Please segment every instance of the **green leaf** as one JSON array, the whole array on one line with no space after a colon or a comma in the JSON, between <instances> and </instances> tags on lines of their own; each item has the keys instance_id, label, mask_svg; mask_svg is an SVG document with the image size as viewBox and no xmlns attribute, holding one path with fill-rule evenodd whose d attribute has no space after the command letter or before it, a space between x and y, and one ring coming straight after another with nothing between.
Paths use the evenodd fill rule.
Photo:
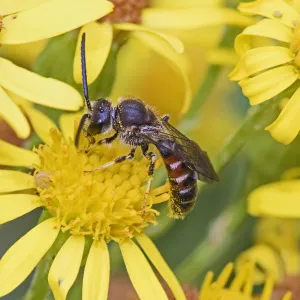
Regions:
<instances>
[{"instance_id":1,"label":"green leaf","mask_svg":"<svg viewBox=\"0 0 300 300\"><path fill-rule=\"evenodd\" d=\"M67 83L71 85L79 90L80 86L76 84L73 78L73 61L77 42L77 38L78 30L76 30L71 32L60 35L49 40L47 47L44 50L39 56L35 62L33 66L33 71L43 76L47 77L51 77L62 81Z\"/></svg>"},{"instance_id":2,"label":"green leaf","mask_svg":"<svg viewBox=\"0 0 300 300\"><path fill-rule=\"evenodd\" d=\"M40 55L33 66L33 70L39 74L46 77L51 77L65 82L71 85L79 91L82 92L82 86L74 81L73 74L73 63L76 47L78 36L78 30L77 30L52 38L45 49ZM118 52L123 42L124 41L115 41L112 46L109 56L98 78L89 86L89 92L91 100L95 100L101 97L109 97L111 89L114 82L116 69L116 61Z\"/></svg>"}]
</instances>

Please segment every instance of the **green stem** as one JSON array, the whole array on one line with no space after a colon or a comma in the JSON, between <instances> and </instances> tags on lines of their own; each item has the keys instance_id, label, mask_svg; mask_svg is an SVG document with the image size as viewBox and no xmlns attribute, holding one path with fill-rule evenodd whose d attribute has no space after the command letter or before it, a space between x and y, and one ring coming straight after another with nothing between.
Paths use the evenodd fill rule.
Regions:
<instances>
[{"instance_id":1,"label":"green stem","mask_svg":"<svg viewBox=\"0 0 300 300\"><path fill-rule=\"evenodd\" d=\"M240 203L235 203L232 212L231 221L226 232L226 238L222 240L221 244L217 247L213 248L208 238L201 242L193 251L179 266L176 271L179 278L185 282L190 282L197 278L201 272L214 262L227 249L233 245L234 238L237 233L242 220L246 215L245 209L241 205ZM247 117L244 122L233 136L223 148L214 160L214 164L217 170L219 170L226 165L233 156L255 135L273 121L278 114L278 106L277 101L272 100L250 109Z\"/></svg>"},{"instance_id":2,"label":"green stem","mask_svg":"<svg viewBox=\"0 0 300 300\"><path fill-rule=\"evenodd\" d=\"M272 122L277 117L279 113L278 103L275 98L262 104L249 109L247 117L239 128L229 140L218 154L213 161L216 170L220 170L223 166L227 164L232 157L243 147L250 138L254 136Z\"/></svg>"},{"instance_id":3,"label":"green stem","mask_svg":"<svg viewBox=\"0 0 300 300\"><path fill-rule=\"evenodd\" d=\"M50 292L49 286L47 278L48 278L48 273L55 256L69 235L60 233L57 238L55 242L42 259L36 268L34 274L31 284L27 292L24 297L24 300L36 300L45 299L49 296ZM43 211L41 215L38 224L45 220L49 218L49 214L47 211Z\"/></svg>"},{"instance_id":4,"label":"green stem","mask_svg":"<svg viewBox=\"0 0 300 300\"><path fill-rule=\"evenodd\" d=\"M221 66L217 65L211 65L207 70L205 78L197 92L194 98L190 108L186 115L185 116L185 120L191 120L195 119L199 112L202 106L210 94L216 83L221 70Z\"/></svg>"}]
</instances>

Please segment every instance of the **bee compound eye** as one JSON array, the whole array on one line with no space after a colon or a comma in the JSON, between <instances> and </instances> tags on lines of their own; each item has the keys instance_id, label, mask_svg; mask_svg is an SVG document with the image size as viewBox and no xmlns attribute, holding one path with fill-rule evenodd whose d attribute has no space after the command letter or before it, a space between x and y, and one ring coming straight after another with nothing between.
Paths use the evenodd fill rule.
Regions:
<instances>
[{"instance_id":1,"label":"bee compound eye","mask_svg":"<svg viewBox=\"0 0 300 300\"><path fill-rule=\"evenodd\" d=\"M104 109L102 107L100 110L100 113L103 113L104 111Z\"/></svg>"}]
</instances>

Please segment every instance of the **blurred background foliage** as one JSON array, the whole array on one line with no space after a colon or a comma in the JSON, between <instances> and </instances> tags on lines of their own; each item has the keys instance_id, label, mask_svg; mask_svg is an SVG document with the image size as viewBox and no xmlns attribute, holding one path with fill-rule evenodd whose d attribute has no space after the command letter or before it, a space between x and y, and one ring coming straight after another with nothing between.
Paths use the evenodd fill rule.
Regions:
<instances>
[{"instance_id":1,"label":"blurred background foliage","mask_svg":"<svg viewBox=\"0 0 300 300\"><path fill-rule=\"evenodd\" d=\"M220 174L220 183L207 186L201 185L196 207L184 221L168 219L166 206L162 204L159 225L147 229L164 257L183 283L191 283L199 287L207 271L212 270L218 274L228 261L233 261L246 249L253 245L253 233L257 220L246 213L246 196L255 188L263 184L278 180L284 171L300 164L299 148L300 139L287 146L282 145L273 140L263 128L278 115L280 96L276 101L268 102L254 108L249 108L248 101L243 95L238 85L228 80L228 74L232 69L231 65L209 64L205 59L218 46L233 49L234 38L243 29L226 25L207 29L203 28L197 33L198 39L193 41L182 33L181 39L187 38L185 45L195 67L192 82L194 96L192 106L185 117L177 123L181 130L198 142L200 146L208 152ZM17 64L32 70L43 76L56 78L70 84L81 92L81 85L76 84L73 78L73 60L77 41L78 29L49 40L15 46L3 46L0 51L0 55L8 58ZM90 99L110 96L116 73L116 64L119 53L124 45L124 41L116 40L113 45L105 66L95 82L90 87ZM40 211L35 211L13 222L0 226L1 237L0 255L38 221ZM15 291L2 299L21 299L29 285L30 277ZM111 259L113 263L113 274L121 274L124 267L117 249ZM80 299L80 285L82 280L78 279L67 299ZM48 116L57 122L62 111L41 107ZM37 136L33 133L29 140L20 142L29 148L40 142ZM157 183L165 180L163 171L158 171L155 179ZM12 138L6 126L5 132L1 132L2 138ZM227 7L236 7L238 0L226 2ZM156 72L158 77L160 70L152 70L148 64L149 72ZM168 105L172 105L172 99L167 99Z\"/></svg>"}]
</instances>

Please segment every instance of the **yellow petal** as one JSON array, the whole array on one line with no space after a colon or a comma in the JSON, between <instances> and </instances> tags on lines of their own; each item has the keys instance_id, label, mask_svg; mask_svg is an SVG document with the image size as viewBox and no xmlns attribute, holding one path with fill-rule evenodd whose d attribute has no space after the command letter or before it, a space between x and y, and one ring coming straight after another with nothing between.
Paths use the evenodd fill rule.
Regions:
<instances>
[{"instance_id":1,"label":"yellow petal","mask_svg":"<svg viewBox=\"0 0 300 300\"><path fill-rule=\"evenodd\" d=\"M28 137L30 133L30 128L29 124L27 120L20 109L0 86L0 116L13 128L16 133L20 138L24 139Z\"/></svg>"},{"instance_id":2,"label":"yellow petal","mask_svg":"<svg viewBox=\"0 0 300 300\"><path fill-rule=\"evenodd\" d=\"M206 274L202 284L201 287L199 294L199 300L204 299L209 299L210 292L211 290L211 286L213 282L213 279L214 275L211 271Z\"/></svg>"},{"instance_id":3,"label":"yellow petal","mask_svg":"<svg viewBox=\"0 0 300 300\"><path fill-rule=\"evenodd\" d=\"M274 20L264 19L256 24L248 27L240 34L236 37L235 42L235 48L238 54L238 55L242 56L245 52L251 49L251 38L256 36L260 37L264 37L277 40L279 41L288 43L291 42L293 33L291 29Z\"/></svg>"},{"instance_id":4,"label":"yellow petal","mask_svg":"<svg viewBox=\"0 0 300 300\"><path fill-rule=\"evenodd\" d=\"M298 88L286 105L284 107L279 116L272 124L265 128L265 129L269 131L273 138L279 142L286 145L290 143L295 139L299 132L300 128L300 120L299 116L300 110L300 88Z\"/></svg>"},{"instance_id":5,"label":"yellow petal","mask_svg":"<svg viewBox=\"0 0 300 300\"><path fill-rule=\"evenodd\" d=\"M94 241L90 249L85 268L84 270L82 300L88 300L92 299L97 300L106 300L108 295L109 280L110 272L110 267L109 254L108 249L106 244L103 240L101 241Z\"/></svg>"},{"instance_id":6,"label":"yellow petal","mask_svg":"<svg viewBox=\"0 0 300 300\"><path fill-rule=\"evenodd\" d=\"M116 29L128 31L138 31L147 33L152 34L158 37L163 39L165 41L170 44L170 45L175 51L179 53L183 53L184 49L184 45L183 44L179 39L174 36L170 35L154 30L136 24L128 23L121 23L119 24L115 24L114 26Z\"/></svg>"},{"instance_id":7,"label":"yellow petal","mask_svg":"<svg viewBox=\"0 0 300 300\"><path fill-rule=\"evenodd\" d=\"M184 49L184 45L179 39L174 36L165 34L161 32L154 30L149 29L145 27L134 24L126 23L116 24L114 28L121 30L125 30L132 31L131 37L133 37L140 40L150 48L171 62L179 72L180 76L181 76L185 86L185 105L182 109L182 114L186 111L189 106L191 99L191 85L188 78L187 73L188 66L187 65L186 58L182 55L177 55L183 53ZM174 49L177 53L173 52Z\"/></svg>"},{"instance_id":8,"label":"yellow petal","mask_svg":"<svg viewBox=\"0 0 300 300\"><path fill-rule=\"evenodd\" d=\"M271 272L270 274L267 278L266 282L265 282L261 297L261 300L268 300L272 298L272 296L274 289L274 280L273 275Z\"/></svg>"},{"instance_id":9,"label":"yellow petal","mask_svg":"<svg viewBox=\"0 0 300 300\"><path fill-rule=\"evenodd\" d=\"M270 99L278 94L283 91L290 86L296 81L298 77L298 73L294 66L283 66L272 69L256 76L252 78L246 79L239 82L244 94L248 97L251 105L255 105L263 102Z\"/></svg>"},{"instance_id":10,"label":"yellow petal","mask_svg":"<svg viewBox=\"0 0 300 300\"><path fill-rule=\"evenodd\" d=\"M8 90L5 90L7 94L14 102L16 104L21 107L25 105L30 105L33 104L22 97L18 95L17 95L12 92Z\"/></svg>"},{"instance_id":11,"label":"yellow petal","mask_svg":"<svg viewBox=\"0 0 300 300\"><path fill-rule=\"evenodd\" d=\"M0 262L0 296L3 296L9 293L22 283L32 271L54 242L59 232L59 230L56 225L56 218L51 218L41 223L28 232L28 233L21 238L5 253Z\"/></svg>"},{"instance_id":12,"label":"yellow petal","mask_svg":"<svg viewBox=\"0 0 300 300\"><path fill-rule=\"evenodd\" d=\"M26 194L11 194L7 195L0 195L0 224L2 224L15 219L33 210L38 207L42 206L42 204L39 200L39 196Z\"/></svg>"},{"instance_id":13,"label":"yellow petal","mask_svg":"<svg viewBox=\"0 0 300 300\"><path fill-rule=\"evenodd\" d=\"M193 30L185 30L183 31L173 30L169 32L177 36L181 39L184 44L185 51L182 56L186 61L186 72L188 73L192 88L194 94L199 88L199 86L205 77L207 69L209 66L207 59L212 58L209 56L211 49L217 50L219 41L222 31L222 26L215 26L217 27L201 28ZM222 59L219 55L218 57L213 57L216 59L216 63L219 58Z\"/></svg>"},{"instance_id":14,"label":"yellow petal","mask_svg":"<svg viewBox=\"0 0 300 300\"><path fill-rule=\"evenodd\" d=\"M81 60L81 41L82 33L86 33L86 60L87 78L88 84L92 83L97 78L101 71L105 63L107 58L110 51L111 46L113 37L113 29L111 23L102 23L92 22L82 27L79 33L78 38L74 61L73 70L74 74L74 78L77 83L82 83Z\"/></svg>"},{"instance_id":15,"label":"yellow petal","mask_svg":"<svg viewBox=\"0 0 300 300\"><path fill-rule=\"evenodd\" d=\"M244 55L229 76L231 80L238 81L247 77L254 74L273 67L290 62L294 59L289 49L284 47L274 46L270 46L268 47L261 47L249 50Z\"/></svg>"},{"instance_id":16,"label":"yellow petal","mask_svg":"<svg viewBox=\"0 0 300 300\"><path fill-rule=\"evenodd\" d=\"M209 53L206 59L210 64L221 65L225 65L234 66L238 61L238 57L236 53L231 49L219 48L211 51Z\"/></svg>"},{"instance_id":17,"label":"yellow petal","mask_svg":"<svg viewBox=\"0 0 300 300\"><path fill-rule=\"evenodd\" d=\"M135 32L131 34L133 37L138 39L144 43L150 48L169 61L175 68L178 72L182 79L184 86L184 102L182 107L180 113L183 114L187 111L190 106L192 99L192 95L191 86L184 64L179 54L175 53L164 41L160 40L154 35L149 34L142 32Z\"/></svg>"},{"instance_id":18,"label":"yellow petal","mask_svg":"<svg viewBox=\"0 0 300 300\"><path fill-rule=\"evenodd\" d=\"M62 247L55 258L53 262L49 271L48 277L48 281L54 296L55 300L61 300L66 299L67 294L69 290L73 284L76 278L79 271L84 248L85 240L84 236L77 236L71 235Z\"/></svg>"},{"instance_id":19,"label":"yellow petal","mask_svg":"<svg viewBox=\"0 0 300 300\"><path fill-rule=\"evenodd\" d=\"M248 200L248 211L251 215L258 216L270 216L286 218L300 218L300 204L299 200L300 194L300 180L291 180L289 181L277 182L265 185L256 189L249 195Z\"/></svg>"},{"instance_id":20,"label":"yellow petal","mask_svg":"<svg viewBox=\"0 0 300 300\"><path fill-rule=\"evenodd\" d=\"M282 300L292 300L292 292L288 291L290 292L288 292L283 296Z\"/></svg>"},{"instance_id":21,"label":"yellow petal","mask_svg":"<svg viewBox=\"0 0 300 300\"><path fill-rule=\"evenodd\" d=\"M83 1L81 0L53 0L49 1L46 1L42 4L27 10L23 11L12 16L8 16L3 18L5 29L0 32L0 43L7 44L15 44L26 43L53 37L72 30L92 21L99 19L109 13L113 10L113 5L110 1L88 0Z\"/></svg>"},{"instance_id":22,"label":"yellow petal","mask_svg":"<svg viewBox=\"0 0 300 300\"><path fill-rule=\"evenodd\" d=\"M243 294L240 292L236 292L224 289L217 293L216 298L212 298L214 299L227 300L231 300L235 299L240 300L252 300L253 298Z\"/></svg>"},{"instance_id":23,"label":"yellow petal","mask_svg":"<svg viewBox=\"0 0 300 300\"><path fill-rule=\"evenodd\" d=\"M284 172L281 176L281 179L284 180L295 179L300 177L300 167L295 167L290 169L289 169Z\"/></svg>"},{"instance_id":24,"label":"yellow petal","mask_svg":"<svg viewBox=\"0 0 300 300\"><path fill-rule=\"evenodd\" d=\"M168 300L164 290L156 277L149 263L139 248L132 240L129 239L119 244L121 250L124 261L128 274L135 289L140 299L147 300L154 300L152 299L161 300Z\"/></svg>"},{"instance_id":25,"label":"yellow petal","mask_svg":"<svg viewBox=\"0 0 300 300\"><path fill-rule=\"evenodd\" d=\"M224 268L218 277L218 279L216 280L214 285L216 290L220 290L225 287L233 270L233 263L228 263Z\"/></svg>"},{"instance_id":26,"label":"yellow petal","mask_svg":"<svg viewBox=\"0 0 300 300\"><path fill-rule=\"evenodd\" d=\"M0 165L13 166L20 166L29 167L39 163L39 159L38 155L33 152L32 151L21 148L0 140Z\"/></svg>"},{"instance_id":27,"label":"yellow petal","mask_svg":"<svg viewBox=\"0 0 300 300\"><path fill-rule=\"evenodd\" d=\"M32 106L28 105L27 106L23 106L23 108L28 116L35 132L40 137L43 142L47 144L51 144L52 140L50 136L50 129L53 128L57 128L54 122L44 114L36 109Z\"/></svg>"},{"instance_id":28,"label":"yellow petal","mask_svg":"<svg viewBox=\"0 0 300 300\"><path fill-rule=\"evenodd\" d=\"M265 244L271 247L272 251L275 251L274 255L278 257L278 254L275 252L280 252L281 259L284 266L284 270L281 270L282 276L284 272L290 275L294 275L299 274L300 264L300 255L298 250L297 239L297 230L296 221L292 219L263 218L258 222L258 226L256 228L256 244ZM285 233L284 235L280 234L280 230Z\"/></svg>"},{"instance_id":29,"label":"yellow petal","mask_svg":"<svg viewBox=\"0 0 300 300\"><path fill-rule=\"evenodd\" d=\"M154 244L149 237L144 234L136 236L136 238L141 247L150 260L156 268L162 277L166 282L170 288L173 293L174 297L178 300L181 299L185 300L186 298L180 284L174 274L171 270L158 250Z\"/></svg>"},{"instance_id":30,"label":"yellow petal","mask_svg":"<svg viewBox=\"0 0 300 300\"><path fill-rule=\"evenodd\" d=\"M36 187L33 176L30 175L22 172L16 171L4 170L0 170L0 193L7 193L24 190L31 189L35 188Z\"/></svg>"},{"instance_id":31,"label":"yellow petal","mask_svg":"<svg viewBox=\"0 0 300 300\"><path fill-rule=\"evenodd\" d=\"M144 9L142 13L142 24L151 28L164 29L179 29L188 30L197 28L201 27L212 26L223 24L226 24L242 26L247 26L253 23L253 20L251 18L244 16L235 10L214 7L208 8L201 7L203 8L177 9L162 9L152 8Z\"/></svg>"},{"instance_id":32,"label":"yellow petal","mask_svg":"<svg viewBox=\"0 0 300 300\"><path fill-rule=\"evenodd\" d=\"M24 44L12 45L2 45L0 48L0 56L9 60L20 66L28 69L32 68L33 64L39 55L46 47L49 40L48 39L46 40L42 40L34 42Z\"/></svg>"},{"instance_id":33,"label":"yellow petal","mask_svg":"<svg viewBox=\"0 0 300 300\"><path fill-rule=\"evenodd\" d=\"M247 296L247 297L251 298L254 284L254 266L252 265L250 269L243 289L243 295Z\"/></svg>"},{"instance_id":34,"label":"yellow petal","mask_svg":"<svg viewBox=\"0 0 300 300\"><path fill-rule=\"evenodd\" d=\"M272 19L276 20L286 25L291 27L295 27L295 21L299 20L299 15L296 10L293 9L293 7L282 0L258 0L248 3L242 3L237 7L241 12L246 13L253 15L260 15Z\"/></svg>"},{"instance_id":35,"label":"yellow petal","mask_svg":"<svg viewBox=\"0 0 300 300\"><path fill-rule=\"evenodd\" d=\"M242 270L245 264L249 263L253 264L254 268L254 276L253 280L255 284L263 284L266 278L266 274L271 274L277 282L282 279L284 275L284 269L281 264L282 262L278 256L278 253L272 249L272 247L262 244L260 245L256 245L245 251L240 255L236 261L235 265L237 270ZM259 265L261 267L255 267ZM260 270L264 269L265 271Z\"/></svg>"},{"instance_id":36,"label":"yellow petal","mask_svg":"<svg viewBox=\"0 0 300 300\"><path fill-rule=\"evenodd\" d=\"M34 179L34 177L28 174L21 172L17 171L5 170L0 170L0 193L6 193L23 190L35 188L36 187Z\"/></svg>"},{"instance_id":37,"label":"yellow petal","mask_svg":"<svg viewBox=\"0 0 300 300\"><path fill-rule=\"evenodd\" d=\"M82 114L80 113L72 113L68 114L62 114L59 119L59 125L65 139L68 140L71 138L73 140L74 140L75 132L74 134L75 120L78 118L82 116Z\"/></svg>"},{"instance_id":38,"label":"yellow petal","mask_svg":"<svg viewBox=\"0 0 300 300\"><path fill-rule=\"evenodd\" d=\"M285 248L291 251L297 251L297 228L296 221L291 219L285 219L285 220L274 218L263 218L258 221L256 225L255 232L255 243L259 244L264 243L262 244L267 244L273 248L280 251ZM279 233L281 230L285 232L284 236Z\"/></svg>"},{"instance_id":39,"label":"yellow petal","mask_svg":"<svg viewBox=\"0 0 300 300\"><path fill-rule=\"evenodd\" d=\"M238 292L242 289L247 278L249 272L249 268L250 268L252 264L247 261L245 262L247 263L241 264L240 269L238 264L236 264L237 269L236 271L236 275L232 281L230 285L230 290L233 291Z\"/></svg>"},{"instance_id":40,"label":"yellow petal","mask_svg":"<svg viewBox=\"0 0 300 300\"><path fill-rule=\"evenodd\" d=\"M0 58L0 84L6 89L32 102L51 107L60 109L73 110L78 110L83 102L80 93L72 87L65 83L51 78L46 78L15 65L6 59Z\"/></svg>"},{"instance_id":41,"label":"yellow petal","mask_svg":"<svg viewBox=\"0 0 300 300\"><path fill-rule=\"evenodd\" d=\"M180 73L175 71L178 67L174 70L173 65L163 56L158 54L152 50L142 41L138 39L133 39L132 34L126 44L120 49L117 60L116 78L112 89L111 96L114 100L121 96L127 95L136 97L142 99L148 104L156 107L160 114L170 114L173 121L178 119L179 115L183 108L184 104L185 94L187 94L186 89L189 89L189 85L185 84L183 77ZM167 47L167 53L171 52L177 56L179 55L161 39L157 40L165 43Z\"/></svg>"},{"instance_id":42,"label":"yellow petal","mask_svg":"<svg viewBox=\"0 0 300 300\"><path fill-rule=\"evenodd\" d=\"M196 7L212 7L223 4L223 0L200 0L202 1L196 0L184 0L186 1L180 0L152 0L151 3L151 7L164 8L177 8Z\"/></svg>"},{"instance_id":43,"label":"yellow petal","mask_svg":"<svg viewBox=\"0 0 300 300\"><path fill-rule=\"evenodd\" d=\"M11 14L37 6L45 2L47 1L45 0L25 0L27 1L21 0L12 0L14 1L8 0L0 0L1 14L2 15L7 15Z\"/></svg>"}]
</instances>

